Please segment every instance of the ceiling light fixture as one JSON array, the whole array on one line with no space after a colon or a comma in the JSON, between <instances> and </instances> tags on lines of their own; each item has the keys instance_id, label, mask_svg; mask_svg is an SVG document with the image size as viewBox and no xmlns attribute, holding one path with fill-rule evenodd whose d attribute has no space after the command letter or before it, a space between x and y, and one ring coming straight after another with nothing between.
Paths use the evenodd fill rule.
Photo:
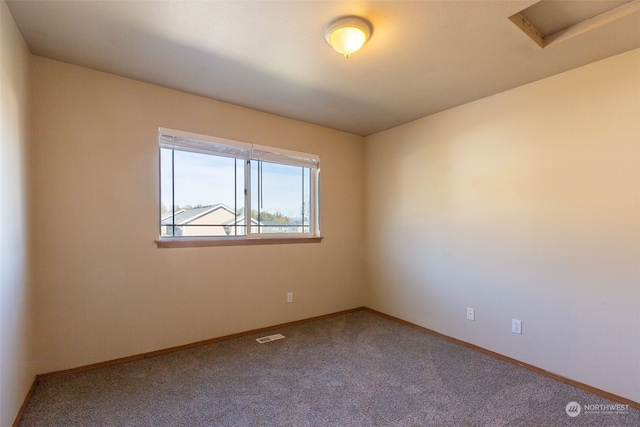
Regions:
<instances>
[{"instance_id":1,"label":"ceiling light fixture","mask_svg":"<svg viewBox=\"0 0 640 427\"><path fill-rule=\"evenodd\" d=\"M372 27L370 23L363 18L356 16L346 16L338 19L330 23L325 30L325 38L329 44L338 52L349 58L351 54L359 50L368 40L372 32Z\"/></svg>"}]
</instances>

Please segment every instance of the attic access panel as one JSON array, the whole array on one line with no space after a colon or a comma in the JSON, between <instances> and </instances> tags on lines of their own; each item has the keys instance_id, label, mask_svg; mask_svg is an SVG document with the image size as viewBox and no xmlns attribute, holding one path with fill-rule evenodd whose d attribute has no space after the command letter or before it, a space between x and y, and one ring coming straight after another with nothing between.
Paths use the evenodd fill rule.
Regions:
<instances>
[{"instance_id":1,"label":"attic access panel","mask_svg":"<svg viewBox=\"0 0 640 427\"><path fill-rule=\"evenodd\" d=\"M508 18L542 48L554 43L571 38L583 33L614 21L640 10L640 0L595 0L591 1L559 0L542 0Z\"/></svg>"}]
</instances>

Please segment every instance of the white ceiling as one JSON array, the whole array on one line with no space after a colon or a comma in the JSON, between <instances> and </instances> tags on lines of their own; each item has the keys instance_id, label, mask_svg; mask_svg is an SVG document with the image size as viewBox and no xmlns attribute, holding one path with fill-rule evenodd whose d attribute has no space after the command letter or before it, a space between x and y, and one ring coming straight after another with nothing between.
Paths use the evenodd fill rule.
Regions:
<instances>
[{"instance_id":1,"label":"white ceiling","mask_svg":"<svg viewBox=\"0 0 640 427\"><path fill-rule=\"evenodd\" d=\"M640 47L640 14L639 10L541 49L507 18L537 1L451 1L442 1L7 1L8 6L32 53L70 63L196 94L361 135L368 135L428 115L620 53ZM363 16L373 24L373 34L369 42L348 60L334 52L324 41L323 29L333 18L352 14ZM593 1L566 1L565 9L588 7Z\"/></svg>"}]
</instances>

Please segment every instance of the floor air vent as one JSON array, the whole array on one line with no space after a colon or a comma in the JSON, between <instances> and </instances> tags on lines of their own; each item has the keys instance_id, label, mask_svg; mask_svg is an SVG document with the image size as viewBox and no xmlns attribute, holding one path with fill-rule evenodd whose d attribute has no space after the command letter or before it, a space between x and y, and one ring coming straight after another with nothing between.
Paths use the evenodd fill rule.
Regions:
<instances>
[{"instance_id":1,"label":"floor air vent","mask_svg":"<svg viewBox=\"0 0 640 427\"><path fill-rule=\"evenodd\" d=\"M273 334L275 335L264 336L266 337L257 338L256 341L262 344L263 343L265 343L281 339L285 338L283 335L279 334Z\"/></svg>"}]
</instances>

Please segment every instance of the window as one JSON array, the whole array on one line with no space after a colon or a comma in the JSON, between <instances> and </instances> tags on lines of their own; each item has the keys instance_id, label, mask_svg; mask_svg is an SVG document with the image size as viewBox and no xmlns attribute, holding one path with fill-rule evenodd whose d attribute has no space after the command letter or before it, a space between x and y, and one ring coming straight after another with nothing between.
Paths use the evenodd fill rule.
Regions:
<instances>
[{"instance_id":1,"label":"window","mask_svg":"<svg viewBox=\"0 0 640 427\"><path fill-rule=\"evenodd\" d=\"M240 240L252 238L315 237L319 235L318 210L319 156L271 147L160 128L160 241L186 237L230 239Z\"/></svg>"}]
</instances>

